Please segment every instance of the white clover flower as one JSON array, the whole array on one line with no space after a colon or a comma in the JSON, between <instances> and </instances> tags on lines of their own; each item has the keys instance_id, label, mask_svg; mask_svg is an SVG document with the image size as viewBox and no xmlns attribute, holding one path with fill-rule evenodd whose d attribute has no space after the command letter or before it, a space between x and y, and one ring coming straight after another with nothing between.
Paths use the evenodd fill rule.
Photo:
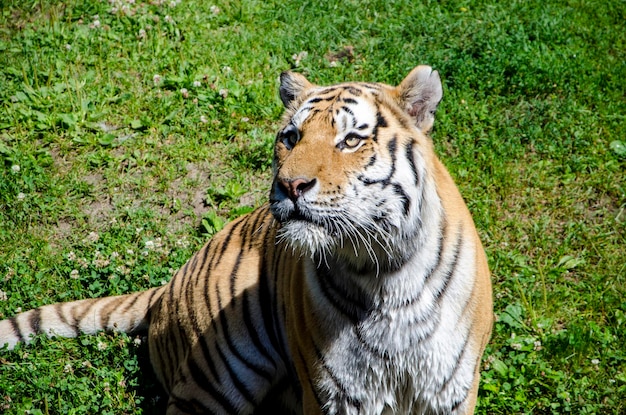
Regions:
<instances>
[{"instance_id":1,"label":"white clover flower","mask_svg":"<svg viewBox=\"0 0 626 415\"><path fill-rule=\"evenodd\" d=\"M70 278L74 279L78 279L79 277L79 271L75 269L73 269L70 273Z\"/></svg>"},{"instance_id":2,"label":"white clover flower","mask_svg":"<svg viewBox=\"0 0 626 415\"><path fill-rule=\"evenodd\" d=\"M155 245L154 241L150 240L149 240L145 242L145 248L149 250L150 250L154 249Z\"/></svg>"},{"instance_id":3,"label":"white clover flower","mask_svg":"<svg viewBox=\"0 0 626 415\"><path fill-rule=\"evenodd\" d=\"M229 89L223 88L219 90L219 95L223 97L221 98L226 98L228 95L228 90Z\"/></svg>"},{"instance_id":4,"label":"white clover flower","mask_svg":"<svg viewBox=\"0 0 626 415\"><path fill-rule=\"evenodd\" d=\"M214 5L210 7L210 10L213 15L216 15L220 13L221 11L219 7L215 5Z\"/></svg>"},{"instance_id":5,"label":"white clover flower","mask_svg":"<svg viewBox=\"0 0 626 415\"><path fill-rule=\"evenodd\" d=\"M194 88L195 86L196 88L201 86L201 82L199 81L194 81L193 84Z\"/></svg>"},{"instance_id":6,"label":"white clover flower","mask_svg":"<svg viewBox=\"0 0 626 415\"><path fill-rule=\"evenodd\" d=\"M97 345L98 350L102 350L101 351L106 349L107 348L107 344L103 342L98 342Z\"/></svg>"},{"instance_id":7,"label":"white clover flower","mask_svg":"<svg viewBox=\"0 0 626 415\"><path fill-rule=\"evenodd\" d=\"M300 62L308 56L308 52L306 51L302 51L297 54L292 55L292 59L294 60L294 64L296 67L299 66Z\"/></svg>"},{"instance_id":8,"label":"white clover flower","mask_svg":"<svg viewBox=\"0 0 626 415\"><path fill-rule=\"evenodd\" d=\"M173 23L173 20L171 16L167 15L166 15L164 19L165 21L165 22L169 23Z\"/></svg>"},{"instance_id":9,"label":"white clover flower","mask_svg":"<svg viewBox=\"0 0 626 415\"><path fill-rule=\"evenodd\" d=\"M0 301L6 301L8 298L7 293L1 290L0 291Z\"/></svg>"},{"instance_id":10,"label":"white clover flower","mask_svg":"<svg viewBox=\"0 0 626 415\"><path fill-rule=\"evenodd\" d=\"M159 74L155 74L153 77L153 81L154 85L158 85L161 81L162 79L160 75Z\"/></svg>"},{"instance_id":11,"label":"white clover flower","mask_svg":"<svg viewBox=\"0 0 626 415\"><path fill-rule=\"evenodd\" d=\"M600 360L598 359L593 359L592 358L591 363L595 365L599 365L600 364Z\"/></svg>"},{"instance_id":12,"label":"white clover flower","mask_svg":"<svg viewBox=\"0 0 626 415\"><path fill-rule=\"evenodd\" d=\"M99 240L99 236L97 232L93 231L89 233L90 234L86 237L86 241L89 242L95 242Z\"/></svg>"},{"instance_id":13,"label":"white clover flower","mask_svg":"<svg viewBox=\"0 0 626 415\"><path fill-rule=\"evenodd\" d=\"M208 123L208 118L207 120L206 116L202 115L201 117L200 115L200 122L204 123Z\"/></svg>"},{"instance_id":14,"label":"white clover flower","mask_svg":"<svg viewBox=\"0 0 626 415\"><path fill-rule=\"evenodd\" d=\"M182 88L180 91L181 94L185 99L189 97L189 94L187 89L186 88Z\"/></svg>"},{"instance_id":15,"label":"white clover flower","mask_svg":"<svg viewBox=\"0 0 626 415\"><path fill-rule=\"evenodd\" d=\"M16 165L12 165L11 170L12 172L16 173L20 172L21 168L19 165L15 164Z\"/></svg>"},{"instance_id":16,"label":"white clover flower","mask_svg":"<svg viewBox=\"0 0 626 415\"><path fill-rule=\"evenodd\" d=\"M23 192L19 192L21 193L18 193L17 198L18 201L23 201L26 197L26 196Z\"/></svg>"},{"instance_id":17,"label":"white clover flower","mask_svg":"<svg viewBox=\"0 0 626 415\"><path fill-rule=\"evenodd\" d=\"M145 30L144 29L140 29L138 33L138 38L141 39L145 39L147 35Z\"/></svg>"}]
</instances>

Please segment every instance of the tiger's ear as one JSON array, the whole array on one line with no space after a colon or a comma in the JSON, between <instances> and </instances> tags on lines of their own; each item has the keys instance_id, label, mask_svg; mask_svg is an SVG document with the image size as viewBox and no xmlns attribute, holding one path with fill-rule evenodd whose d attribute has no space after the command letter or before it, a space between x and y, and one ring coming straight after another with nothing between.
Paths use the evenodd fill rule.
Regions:
<instances>
[{"instance_id":1,"label":"tiger's ear","mask_svg":"<svg viewBox=\"0 0 626 415\"><path fill-rule=\"evenodd\" d=\"M426 133L431 130L434 122L435 114L438 105L442 98L442 84L438 72L433 70L428 66L422 65L413 69L397 88L400 103L403 108L413 119L416 125L422 132Z\"/></svg>"},{"instance_id":2,"label":"tiger's ear","mask_svg":"<svg viewBox=\"0 0 626 415\"><path fill-rule=\"evenodd\" d=\"M280 74L280 86L279 90L281 99L285 107L289 108L294 101L307 89L313 85L302 75L294 72L286 71Z\"/></svg>"}]
</instances>

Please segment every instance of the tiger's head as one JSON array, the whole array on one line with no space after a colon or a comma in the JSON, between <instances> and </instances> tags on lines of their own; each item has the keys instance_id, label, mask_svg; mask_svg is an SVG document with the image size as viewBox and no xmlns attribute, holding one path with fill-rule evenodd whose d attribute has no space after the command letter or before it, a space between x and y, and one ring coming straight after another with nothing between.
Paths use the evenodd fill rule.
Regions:
<instances>
[{"instance_id":1,"label":"tiger's head","mask_svg":"<svg viewBox=\"0 0 626 415\"><path fill-rule=\"evenodd\" d=\"M430 213L424 203L426 193L434 191L434 186L428 186L428 172L432 147L426 135L432 127L436 108L442 96L442 87L438 73L427 66L418 66L396 87L378 83L345 83L327 87L314 85L298 73L286 72L281 75L280 96L286 108L283 125L277 135L274 154L274 175L270 198L270 211L281 224L280 237L304 255L340 258L358 268L374 266L378 269L397 266L416 249L422 224Z\"/></svg>"}]
</instances>

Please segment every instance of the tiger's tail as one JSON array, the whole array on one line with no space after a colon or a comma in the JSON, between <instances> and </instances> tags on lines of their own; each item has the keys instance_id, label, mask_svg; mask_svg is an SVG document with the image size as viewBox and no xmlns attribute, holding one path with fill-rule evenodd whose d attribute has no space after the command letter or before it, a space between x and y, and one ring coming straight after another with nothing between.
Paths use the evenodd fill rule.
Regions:
<instances>
[{"instance_id":1,"label":"tiger's tail","mask_svg":"<svg viewBox=\"0 0 626 415\"><path fill-rule=\"evenodd\" d=\"M17 343L28 343L31 337L38 334L44 333L51 337L75 337L81 333L92 334L102 330L123 332L131 334L147 330L149 322L149 316L152 305L160 299L164 287L158 287L141 292L124 295L92 299L88 299L42 306L32 310L18 314L8 319L0 321L0 349L4 344L8 345L8 349L13 349Z\"/></svg>"}]
</instances>

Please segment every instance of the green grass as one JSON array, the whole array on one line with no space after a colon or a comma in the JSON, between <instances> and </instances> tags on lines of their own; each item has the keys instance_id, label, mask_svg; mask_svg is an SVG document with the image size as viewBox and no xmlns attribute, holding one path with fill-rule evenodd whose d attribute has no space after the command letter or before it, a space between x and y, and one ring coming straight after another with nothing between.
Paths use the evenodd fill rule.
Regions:
<instances>
[{"instance_id":1,"label":"green grass","mask_svg":"<svg viewBox=\"0 0 626 415\"><path fill-rule=\"evenodd\" d=\"M0 319L45 303L128 292L162 284L212 234L232 218L265 201L269 189L272 142L282 109L277 94L278 73L294 68L319 83L358 80L398 83L415 64L426 63L441 71L445 96L437 115L433 139L472 210L490 260L494 284L496 321L493 339L486 350L478 414L626 414L626 34L624 1L381 1L216 1L145 2L138 0L1 1L0 13ZM104 335L68 340L38 339L34 345L0 353L0 412L10 414L121 414L156 413L163 400L146 361L146 350L126 336Z\"/></svg>"}]
</instances>

